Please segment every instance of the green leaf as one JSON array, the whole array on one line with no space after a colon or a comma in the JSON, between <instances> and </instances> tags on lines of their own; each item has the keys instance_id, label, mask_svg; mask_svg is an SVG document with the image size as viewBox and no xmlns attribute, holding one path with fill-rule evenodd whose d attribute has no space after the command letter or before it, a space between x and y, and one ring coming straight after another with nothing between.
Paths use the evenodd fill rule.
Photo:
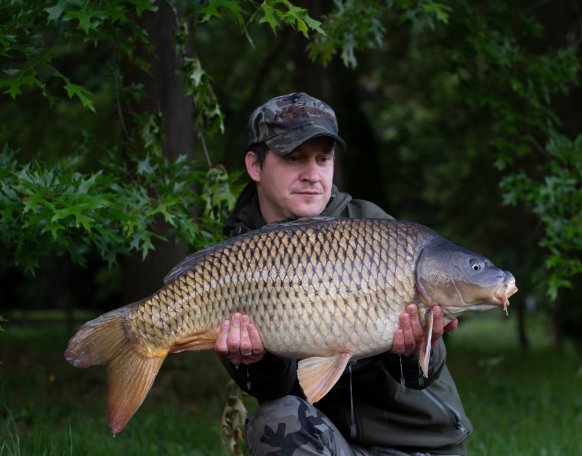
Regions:
<instances>
[{"instance_id":1,"label":"green leaf","mask_svg":"<svg viewBox=\"0 0 582 456\"><path fill-rule=\"evenodd\" d=\"M263 14L259 20L259 24L267 23L275 35L280 25L279 20L275 16L275 9L271 5L266 2L263 2L260 7Z\"/></svg>"},{"instance_id":2,"label":"green leaf","mask_svg":"<svg viewBox=\"0 0 582 456\"><path fill-rule=\"evenodd\" d=\"M46 8L45 10L48 14L48 22L56 22L61 16L65 8L67 2L65 1L58 1L54 6Z\"/></svg>"},{"instance_id":3,"label":"green leaf","mask_svg":"<svg viewBox=\"0 0 582 456\"><path fill-rule=\"evenodd\" d=\"M130 0L134 7L138 16L141 16L144 12L149 11L154 12L158 11L158 7L156 4L155 0Z\"/></svg>"},{"instance_id":4,"label":"green leaf","mask_svg":"<svg viewBox=\"0 0 582 456\"><path fill-rule=\"evenodd\" d=\"M210 0L206 6L201 9L203 16L200 22L206 22L214 18L222 18L222 13L225 12L233 16L239 24L243 24L242 13L242 9L239 1L235 0Z\"/></svg>"},{"instance_id":5,"label":"green leaf","mask_svg":"<svg viewBox=\"0 0 582 456\"><path fill-rule=\"evenodd\" d=\"M423 10L426 15L434 15L437 20L446 24L448 23L449 16L452 11L451 7L442 3L436 2L429 2L423 6Z\"/></svg>"},{"instance_id":6,"label":"green leaf","mask_svg":"<svg viewBox=\"0 0 582 456\"><path fill-rule=\"evenodd\" d=\"M189 58L188 72L189 78L194 84L194 87L199 87L205 74L205 72L201 65L199 59L195 58Z\"/></svg>"},{"instance_id":7,"label":"green leaf","mask_svg":"<svg viewBox=\"0 0 582 456\"><path fill-rule=\"evenodd\" d=\"M151 164L149 155L142 160L137 163L137 173L141 175L149 175L154 173L154 168Z\"/></svg>"},{"instance_id":8,"label":"green leaf","mask_svg":"<svg viewBox=\"0 0 582 456\"><path fill-rule=\"evenodd\" d=\"M85 3L80 10L76 10L68 9L65 13L64 17L68 20L76 20L78 23L77 28L82 31L87 35L91 32L98 32L99 28L103 23L105 18L104 12L93 8L92 3Z\"/></svg>"},{"instance_id":9,"label":"green leaf","mask_svg":"<svg viewBox=\"0 0 582 456\"><path fill-rule=\"evenodd\" d=\"M317 33L322 36L326 36L326 34L322 27L322 23L318 20L314 19L308 15L303 16L303 20L306 24L308 28L309 29L316 32Z\"/></svg>"},{"instance_id":10,"label":"green leaf","mask_svg":"<svg viewBox=\"0 0 582 456\"><path fill-rule=\"evenodd\" d=\"M82 105L89 109L93 112L96 112L93 103L91 99L93 97L92 93L83 87L79 85L73 83L69 80L65 78L65 82L66 82L64 87L66 91L69 98L77 97L81 101Z\"/></svg>"},{"instance_id":11,"label":"green leaf","mask_svg":"<svg viewBox=\"0 0 582 456\"><path fill-rule=\"evenodd\" d=\"M86 194L91 188L95 186L97 179L101 177L102 175L102 171L98 171L97 173L92 175L87 179L80 179L80 183L78 187L78 193Z\"/></svg>"},{"instance_id":12,"label":"green leaf","mask_svg":"<svg viewBox=\"0 0 582 456\"><path fill-rule=\"evenodd\" d=\"M94 218L83 214L84 213L75 213L75 227L78 228L81 226L87 231L91 231L92 226L95 220Z\"/></svg>"},{"instance_id":13,"label":"green leaf","mask_svg":"<svg viewBox=\"0 0 582 456\"><path fill-rule=\"evenodd\" d=\"M66 228L64 225L56 223L51 222L45 226L41 229L41 233L51 232L52 238L56 241L59 237L59 233L60 231L64 231Z\"/></svg>"},{"instance_id":14,"label":"green leaf","mask_svg":"<svg viewBox=\"0 0 582 456\"><path fill-rule=\"evenodd\" d=\"M9 94L13 100L22 93L21 87L29 85L34 86L40 86L41 84L35 71L27 69L19 70L21 69L11 69L3 71L13 77L8 79L0 78L0 88L5 87L4 93Z\"/></svg>"}]
</instances>

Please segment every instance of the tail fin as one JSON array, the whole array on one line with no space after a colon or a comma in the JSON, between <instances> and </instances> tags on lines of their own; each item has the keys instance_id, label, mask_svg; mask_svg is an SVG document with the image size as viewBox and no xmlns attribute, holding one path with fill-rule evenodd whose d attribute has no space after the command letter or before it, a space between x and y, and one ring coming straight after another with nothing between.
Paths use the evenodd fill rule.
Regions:
<instances>
[{"instance_id":1,"label":"tail fin","mask_svg":"<svg viewBox=\"0 0 582 456\"><path fill-rule=\"evenodd\" d=\"M108 423L114 434L121 432L127 423L144 401L168 352L160 350L144 352L136 350L134 345L128 338L124 329L124 322L129 305L112 311L84 324L70 341L64 356L68 362L76 367L86 368L95 365L106 364L108 369Z\"/></svg>"}]
</instances>

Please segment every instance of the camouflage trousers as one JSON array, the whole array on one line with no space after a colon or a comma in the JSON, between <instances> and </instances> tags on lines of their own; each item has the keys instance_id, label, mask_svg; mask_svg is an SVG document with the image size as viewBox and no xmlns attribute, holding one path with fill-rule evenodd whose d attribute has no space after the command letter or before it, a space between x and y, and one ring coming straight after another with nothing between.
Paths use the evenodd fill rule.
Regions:
<instances>
[{"instance_id":1,"label":"camouflage trousers","mask_svg":"<svg viewBox=\"0 0 582 456\"><path fill-rule=\"evenodd\" d=\"M330 419L311 404L295 396L285 396L275 400L263 402L256 412L250 416L246 430L247 445L251 456L305 456L310 455L329 456L428 456L428 453L407 453L392 449L373 447L363 447L348 443Z\"/></svg>"}]
</instances>

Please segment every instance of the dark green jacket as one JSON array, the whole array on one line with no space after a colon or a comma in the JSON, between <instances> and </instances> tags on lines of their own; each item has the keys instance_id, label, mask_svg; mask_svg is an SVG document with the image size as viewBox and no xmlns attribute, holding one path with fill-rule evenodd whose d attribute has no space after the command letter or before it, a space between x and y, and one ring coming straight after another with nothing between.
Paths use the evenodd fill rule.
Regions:
<instances>
[{"instance_id":1,"label":"dark green jacket","mask_svg":"<svg viewBox=\"0 0 582 456\"><path fill-rule=\"evenodd\" d=\"M361 360L347 369L334 387L316 406L328 416L348 440L361 445L379 446L407 451L430 452L434 454L467 454L463 443L473 430L465 414L453 380L445 364L446 354L445 345L441 339L432 351L429 369L429 378L425 379L421 374L416 357L401 357L388 352ZM260 401L272 399L291 394L303 397L296 375L297 362L268 353L260 362L247 366L241 365L237 368L225 361L225 366L239 386ZM260 228L266 224L260 212L254 184L249 184L240 196L233 213L227 221L227 233L232 236ZM392 218L377 206L367 201L353 199L350 195L337 191L334 185L331 199L322 215L340 217Z\"/></svg>"}]
</instances>

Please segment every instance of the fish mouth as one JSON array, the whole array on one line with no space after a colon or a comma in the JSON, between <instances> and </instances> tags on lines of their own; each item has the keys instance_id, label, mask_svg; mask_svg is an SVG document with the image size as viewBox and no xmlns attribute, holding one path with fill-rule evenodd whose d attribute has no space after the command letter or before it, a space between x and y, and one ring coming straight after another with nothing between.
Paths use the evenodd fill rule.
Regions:
<instances>
[{"instance_id":1,"label":"fish mouth","mask_svg":"<svg viewBox=\"0 0 582 456\"><path fill-rule=\"evenodd\" d=\"M515 279L511 273L505 273L509 275L508 276L505 281L503 285L501 286L495 291L494 296L495 300L499 303L498 305L502 306L507 316L508 314L509 298L518 291L515 281Z\"/></svg>"}]
</instances>

